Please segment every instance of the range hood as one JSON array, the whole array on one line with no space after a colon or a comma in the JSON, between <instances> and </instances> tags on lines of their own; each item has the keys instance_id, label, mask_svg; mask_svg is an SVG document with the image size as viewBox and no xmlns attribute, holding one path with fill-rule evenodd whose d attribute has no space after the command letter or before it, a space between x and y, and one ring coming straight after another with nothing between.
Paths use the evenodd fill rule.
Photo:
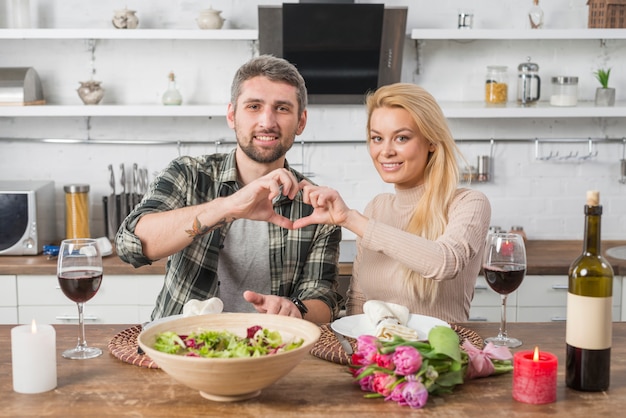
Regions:
<instances>
[{"instance_id":1,"label":"range hood","mask_svg":"<svg viewBox=\"0 0 626 418\"><path fill-rule=\"evenodd\" d=\"M287 59L297 67L306 81L309 104L362 104L366 93L382 86L400 81L404 43L406 32L407 7L386 7L382 4L326 3L287 3L280 6L259 6L259 50L261 54L269 54Z\"/></svg>"}]
</instances>

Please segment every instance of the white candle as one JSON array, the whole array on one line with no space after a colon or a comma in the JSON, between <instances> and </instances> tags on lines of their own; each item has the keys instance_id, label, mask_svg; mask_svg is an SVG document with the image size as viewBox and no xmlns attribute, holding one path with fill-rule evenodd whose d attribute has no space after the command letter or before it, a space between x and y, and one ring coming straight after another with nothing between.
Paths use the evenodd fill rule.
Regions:
<instances>
[{"instance_id":1,"label":"white candle","mask_svg":"<svg viewBox=\"0 0 626 418\"><path fill-rule=\"evenodd\" d=\"M56 351L56 334L54 328L50 325L36 325L34 319L31 325L23 325L12 328L11 333L12 366L14 391L21 393L39 393L49 391L57 387Z\"/></svg>"}]
</instances>

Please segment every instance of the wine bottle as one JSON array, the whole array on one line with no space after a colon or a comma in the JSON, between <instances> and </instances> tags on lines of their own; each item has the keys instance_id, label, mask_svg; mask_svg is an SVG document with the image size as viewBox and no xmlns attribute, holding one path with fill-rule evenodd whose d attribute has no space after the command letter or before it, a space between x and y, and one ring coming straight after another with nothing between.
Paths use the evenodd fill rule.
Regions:
<instances>
[{"instance_id":1,"label":"wine bottle","mask_svg":"<svg viewBox=\"0 0 626 418\"><path fill-rule=\"evenodd\" d=\"M566 385L573 389L583 391L602 391L608 389L610 380L610 360L612 337L612 295L613 273L612 266L601 256L601 221L602 207L599 202L599 192L589 190L585 207L585 224L583 252L569 267L569 277L567 303L566 342Z\"/></svg>"}]
</instances>

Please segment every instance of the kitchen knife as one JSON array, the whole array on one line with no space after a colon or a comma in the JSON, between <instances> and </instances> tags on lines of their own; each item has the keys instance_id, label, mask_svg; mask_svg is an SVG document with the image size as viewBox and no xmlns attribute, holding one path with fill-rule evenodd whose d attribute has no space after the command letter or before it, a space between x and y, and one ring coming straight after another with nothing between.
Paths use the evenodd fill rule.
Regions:
<instances>
[{"instance_id":1,"label":"kitchen knife","mask_svg":"<svg viewBox=\"0 0 626 418\"><path fill-rule=\"evenodd\" d=\"M349 341L341 334L334 330L332 330L334 334L343 348L345 352L349 355L353 355L353 349Z\"/></svg>"},{"instance_id":2,"label":"kitchen knife","mask_svg":"<svg viewBox=\"0 0 626 418\"><path fill-rule=\"evenodd\" d=\"M111 188L111 193L107 200L107 211L108 233L108 238L113 240L117 231L119 224L117 218L117 206L116 202L115 179L114 172L112 164L109 164L108 167L110 174L109 184Z\"/></svg>"},{"instance_id":3,"label":"kitchen knife","mask_svg":"<svg viewBox=\"0 0 626 418\"><path fill-rule=\"evenodd\" d=\"M120 183L122 187L120 198L120 213L119 219L120 225L128 214L128 204L126 192L126 183L125 168L123 162L120 166L121 175L120 173Z\"/></svg>"},{"instance_id":4,"label":"kitchen knife","mask_svg":"<svg viewBox=\"0 0 626 418\"><path fill-rule=\"evenodd\" d=\"M130 210L131 212L139 202L139 176L138 163L133 164L132 176L131 205Z\"/></svg>"}]
</instances>

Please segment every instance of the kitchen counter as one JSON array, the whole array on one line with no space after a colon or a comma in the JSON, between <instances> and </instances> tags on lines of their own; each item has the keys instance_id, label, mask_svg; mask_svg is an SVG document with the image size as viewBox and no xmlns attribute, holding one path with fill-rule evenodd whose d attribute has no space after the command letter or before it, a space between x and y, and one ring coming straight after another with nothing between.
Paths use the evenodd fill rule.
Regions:
<instances>
[{"instance_id":1,"label":"kitchen counter","mask_svg":"<svg viewBox=\"0 0 626 418\"><path fill-rule=\"evenodd\" d=\"M567 275L570 264L582 252L582 242L573 240L569 241L545 240L531 240L527 243L528 275ZM56 259L50 260L44 255L36 256L0 256L0 275L33 275L56 274ZM160 260L149 266L135 268L123 262L115 254L103 258L104 270L105 274L115 275L128 274L164 274L166 260ZM626 261L613 258L606 256L613 267L615 275L626 276ZM602 248L604 254L608 248L626 245L626 241L603 241ZM339 275L351 275L352 263L344 262L339 265Z\"/></svg>"},{"instance_id":2,"label":"kitchen counter","mask_svg":"<svg viewBox=\"0 0 626 418\"><path fill-rule=\"evenodd\" d=\"M613 323L611 382L607 392L578 392L565 387L565 323L510 323L508 332L525 342L520 351L539 346L541 350L554 353L558 357L557 402L543 405L531 405L518 402L512 398L512 373L469 381L455 389L453 393L430 398L423 411L413 410L382 399L366 399L345 367L309 355L287 375L266 389L256 398L241 402L221 403L205 399L196 391L178 383L161 370L143 368L122 362L109 353L107 346L112 337L130 325L86 325L86 333L89 344L103 349L104 355L90 360L68 360L61 357L61 351L76 344L76 325L55 325L57 353L57 389L39 394L20 394L13 391L10 349L0 351L0 416L21 417L43 416L54 417L81 416L185 417L206 416L277 417L289 416L308 417L328 416L385 417L403 417L423 413L431 417L483 417L487 415L515 417L557 417L618 416L626 407L626 322ZM498 323L471 323L464 326L484 337L497 333ZM0 325L0 345L10 347L10 325Z\"/></svg>"}]
</instances>

